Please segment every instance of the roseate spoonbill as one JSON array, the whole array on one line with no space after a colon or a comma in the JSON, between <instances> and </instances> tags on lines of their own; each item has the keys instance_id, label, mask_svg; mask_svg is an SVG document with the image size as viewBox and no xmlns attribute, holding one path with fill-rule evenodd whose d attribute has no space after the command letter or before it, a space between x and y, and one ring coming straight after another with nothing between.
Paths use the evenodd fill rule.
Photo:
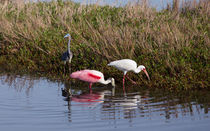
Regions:
<instances>
[{"instance_id":1,"label":"roseate spoonbill","mask_svg":"<svg viewBox=\"0 0 210 131\"><path fill-rule=\"evenodd\" d=\"M84 81L91 83L89 85L89 89L91 89L92 83L94 83L98 82L103 84L107 84L111 83L113 87L114 85L115 87L115 82L114 78L110 78L106 80L104 80L104 76L103 73L100 72L95 70L90 70L86 69L86 70L77 71L72 73L70 76L72 78L78 79Z\"/></svg>"},{"instance_id":2,"label":"roseate spoonbill","mask_svg":"<svg viewBox=\"0 0 210 131\"><path fill-rule=\"evenodd\" d=\"M73 56L73 54L70 50L70 49L71 35L69 34L67 34L63 37L66 38L68 37L69 41L68 42L68 46L67 51L63 53L61 59L64 63L64 75L65 73L65 69L67 61L70 65L71 62L71 60ZM69 67L69 72L70 70L70 66Z\"/></svg>"},{"instance_id":3,"label":"roseate spoonbill","mask_svg":"<svg viewBox=\"0 0 210 131\"><path fill-rule=\"evenodd\" d=\"M124 86L125 77L127 77L132 83L136 84L137 83L132 80L126 75L128 71L132 71L136 73L138 73L142 71L142 69L150 81L150 78L146 70L145 66L141 65L137 67L137 63L134 61L130 59L124 59L120 60L117 60L109 63L108 66L112 66L118 69L119 70L123 71L124 72L123 81L123 88Z\"/></svg>"}]
</instances>

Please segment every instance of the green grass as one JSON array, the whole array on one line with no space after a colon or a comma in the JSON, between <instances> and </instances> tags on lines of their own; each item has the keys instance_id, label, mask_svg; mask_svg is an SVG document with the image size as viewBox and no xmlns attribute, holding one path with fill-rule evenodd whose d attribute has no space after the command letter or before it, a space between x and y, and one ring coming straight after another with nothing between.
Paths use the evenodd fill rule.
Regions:
<instances>
[{"instance_id":1,"label":"green grass","mask_svg":"<svg viewBox=\"0 0 210 131\"><path fill-rule=\"evenodd\" d=\"M69 79L69 74L64 76L63 71L64 66L60 59L62 54L67 49L67 41L62 38L66 33L70 33L73 39L71 45L71 49L74 54L71 66L73 71L84 69L95 69L104 72L106 78L110 76L114 77L119 82L121 82L122 76L122 72L107 66L110 61L126 58L134 59L138 64L145 65L152 80L147 82L146 76L141 73L137 75L133 73L128 74L131 78L137 81L140 85L149 87L160 88L176 89L180 90L185 89L198 89L210 87L209 76L210 72L209 55L210 36L209 32L210 28L209 20L210 16L209 8L210 2L206 0L195 4L187 4L178 10L169 9L158 11L146 6L146 4L133 6L129 5L119 8L107 6L89 5L87 6L76 4L72 2L64 2L59 0L51 2L27 3L29 4L6 2L0 3L0 64L2 69L10 71L26 72L35 73L60 79Z\"/></svg>"}]
</instances>

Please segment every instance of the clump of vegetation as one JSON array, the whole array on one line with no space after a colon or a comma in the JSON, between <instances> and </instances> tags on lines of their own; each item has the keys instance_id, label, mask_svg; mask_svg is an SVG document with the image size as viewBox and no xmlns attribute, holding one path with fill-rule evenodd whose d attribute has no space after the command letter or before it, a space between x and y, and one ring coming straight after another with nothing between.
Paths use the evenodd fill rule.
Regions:
<instances>
[{"instance_id":1,"label":"clump of vegetation","mask_svg":"<svg viewBox=\"0 0 210 131\"><path fill-rule=\"evenodd\" d=\"M71 45L71 49L74 54L71 66L72 71L83 69L95 69L104 72L106 76L112 76L121 81L122 73L112 68L105 66L111 61L124 58L129 58L137 61L137 63L145 65L151 77L152 81L148 82L145 77L134 74L129 74L131 78L139 82L139 84L150 87L160 87L174 89L197 89L210 87L209 82L210 67L209 60L210 57L209 52L209 25L210 12L209 10L210 2L206 0L198 2L183 4L181 8L177 8L170 6L166 9L159 11L147 6L146 2L133 5L128 5L124 7L118 7L91 5L82 5L67 1L58 0L53 2L17 3L8 1L0 2L0 66L6 70L16 70L24 72L34 72L54 76L61 78L68 78L69 75L63 75L63 64L60 59L62 53L67 49L67 41L62 38L66 33L70 33L73 39Z\"/></svg>"}]
</instances>

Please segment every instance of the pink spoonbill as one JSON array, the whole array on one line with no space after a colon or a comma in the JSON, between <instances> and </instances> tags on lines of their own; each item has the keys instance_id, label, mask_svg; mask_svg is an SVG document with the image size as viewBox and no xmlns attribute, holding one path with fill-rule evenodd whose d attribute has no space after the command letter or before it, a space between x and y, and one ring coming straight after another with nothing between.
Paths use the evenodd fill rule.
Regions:
<instances>
[{"instance_id":1,"label":"pink spoonbill","mask_svg":"<svg viewBox=\"0 0 210 131\"><path fill-rule=\"evenodd\" d=\"M104 80L104 76L103 73L102 73L99 71L94 70L90 70L86 69L86 70L77 71L72 73L70 76L72 78L78 79L84 81L89 82L89 88L91 89L92 84L98 82L103 84L107 84L111 83L113 87L114 85L115 87L115 82L114 78L109 78L106 80Z\"/></svg>"},{"instance_id":2,"label":"pink spoonbill","mask_svg":"<svg viewBox=\"0 0 210 131\"><path fill-rule=\"evenodd\" d=\"M124 86L125 77L127 77L132 83L136 84L136 82L135 82L129 78L126 74L128 73L126 72L133 71L134 73L138 73L142 71L142 69L150 81L150 78L146 70L145 66L141 65L137 67L137 63L134 61L130 59L121 59L123 60L118 60L110 62L108 65L108 66L112 66L118 69L119 70L123 71L124 72L123 81L123 88Z\"/></svg>"}]
</instances>

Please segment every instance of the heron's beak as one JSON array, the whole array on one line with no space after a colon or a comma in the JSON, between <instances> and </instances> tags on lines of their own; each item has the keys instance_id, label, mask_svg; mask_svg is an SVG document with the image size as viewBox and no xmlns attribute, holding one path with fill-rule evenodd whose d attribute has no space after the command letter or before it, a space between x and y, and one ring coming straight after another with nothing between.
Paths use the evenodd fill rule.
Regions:
<instances>
[{"instance_id":1,"label":"heron's beak","mask_svg":"<svg viewBox=\"0 0 210 131\"><path fill-rule=\"evenodd\" d=\"M143 69L143 70L146 75L148 79L149 81L150 79L150 78L146 70L147 69Z\"/></svg>"}]
</instances>

